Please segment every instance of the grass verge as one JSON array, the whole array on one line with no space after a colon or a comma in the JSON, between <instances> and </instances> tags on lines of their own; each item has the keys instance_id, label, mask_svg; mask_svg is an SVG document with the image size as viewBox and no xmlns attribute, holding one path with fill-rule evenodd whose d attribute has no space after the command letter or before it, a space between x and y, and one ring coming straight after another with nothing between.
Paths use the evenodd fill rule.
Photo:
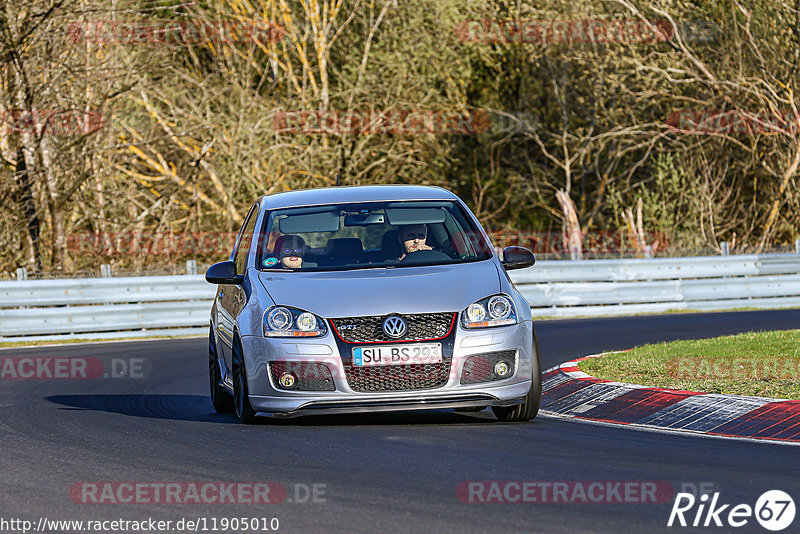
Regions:
<instances>
[{"instance_id":1,"label":"grass verge","mask_svg":"<svg viewBox=\"0 0 800 534\"><path fill-rule=\"evenodd\" d=\"M597 378L664 388L715 393L762 396L766 397L800 399L800 330L788 330L739 334L709 339L681 341L640 346L626 352L609 354L599 358L592 358L579 363L579 369Z\"/></svg>"}]
</instances>

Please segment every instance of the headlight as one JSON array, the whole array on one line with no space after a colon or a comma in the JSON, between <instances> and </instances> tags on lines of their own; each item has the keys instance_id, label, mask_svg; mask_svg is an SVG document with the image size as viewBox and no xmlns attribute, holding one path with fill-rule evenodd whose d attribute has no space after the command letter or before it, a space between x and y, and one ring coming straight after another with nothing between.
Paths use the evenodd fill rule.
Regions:
<instances>
[{"instance_id":1,"label":"headlight","mask_svg":"<svg viewBox=\"0 0 800 534\"><path fill-rule=\"evenodd\" d=\"M507 319L513 312L513 306L510 300L504 296L494 296L489 299L487 309L488 307L490 317L497 319Z\"/></svg>"},{"instance_id":2,"label":"headlight","mask_svg":"<svg viewBox=\"0 0 800 534\"><path fill-rule=\"evenodd\" d=\"M324 336L327 332L324 320L314 314L293 308L281 306L276 306L266 310L263 317L263 329L265 337L315 337Z\"/></svg>"},{"instance_id":3,"label":"headlight","mask_svg":"<svg viewBox=\"0 0 800 534\"><path fill-rule=\"evenodd\" d=\"M273 331L285 331L291 329L293 320L291 312L286 308L279 307L271 309L266 315L266 325Z\"/></svg>"},{"instance_id":4,"label":"headlight","mask_svg":"<svg viewBox=\"0 0 800 534\"><path fill-rule=\"evenodd\" d=\"M510 325L517 323L517 317L513 302L507 295L495 295L481 300L472 304L461 313L461 323L464 328L483 328Z\"/></svg>"},{"instance_id":5,"label":"headlight","mask_svg":"<svg viewBox=\"0 0 800 534\"><path fill-rule=\"evenodd\" d=\"M311 331L317 329L317 323L316 319L314 315L308 312L304 312L299 315L295 321L296 328L302 331Z\"/></svg>"},{"instance_id":6,"label":"headlight","mask_svg":"<svg viewBox=\"0 0 800 534\"><path fill-rule=\"evenodd\" d=\"M486 309L482 304L478 303L474 303L467 308L466 313L467 319L470 323L482 321L486 315Z\"/></svg>"}]
</instances>

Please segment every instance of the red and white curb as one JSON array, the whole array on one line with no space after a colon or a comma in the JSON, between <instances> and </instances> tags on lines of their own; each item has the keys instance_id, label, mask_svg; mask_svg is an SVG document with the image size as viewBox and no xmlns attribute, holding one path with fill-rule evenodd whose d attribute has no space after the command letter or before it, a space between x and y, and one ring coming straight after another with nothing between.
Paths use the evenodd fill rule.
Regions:
<instances>
[{"instance_id":1,"label":"red and white curb","mask_svg":"<svg viewBox=\"0 0 800 534\"><path fill-rule=\"evenodd\" d=\"M690 432L716 436L774 441L800 444L800 400L775 399L771 398L703 393L641 386L598 379L577 369L578 362L603 355L592 355L564 363L545 371L543 377L542 414L671 431Z\"/></svg>"}]
</instances>

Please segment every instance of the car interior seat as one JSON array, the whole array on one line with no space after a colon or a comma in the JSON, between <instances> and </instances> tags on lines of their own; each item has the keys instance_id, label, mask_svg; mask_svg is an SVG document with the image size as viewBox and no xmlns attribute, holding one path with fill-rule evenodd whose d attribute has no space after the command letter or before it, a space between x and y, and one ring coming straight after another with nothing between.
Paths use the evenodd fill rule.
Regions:
<instances>
[{"instance_id":1,"label":"car interior seat","mask_svg":"<svg viewBox=\"0 0 800 534\"><path fill-rule=\"evenodd\" d=\"M382 237L381 242L381 260L383 261L395 259L399 258L402 253L402 248L398 240L399 229L393 229L385 232Z\"/></svg>"},{"instance_id":2,"label":"car interior seat","mask_svg":"<svg viewBox=\"0 0 800 534\"><path fill-rule=\"evenodd\" d=\"M320 265L328 266L360 263L363 247L361 240L358 238L334 238L328 240L325 252L320 259Z\"/></svg>"}]
</instances>

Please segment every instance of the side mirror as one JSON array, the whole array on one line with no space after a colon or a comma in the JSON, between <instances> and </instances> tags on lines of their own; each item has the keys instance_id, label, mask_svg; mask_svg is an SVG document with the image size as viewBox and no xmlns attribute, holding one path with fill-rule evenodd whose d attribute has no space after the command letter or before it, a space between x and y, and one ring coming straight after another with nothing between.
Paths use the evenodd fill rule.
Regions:
<instances>
[{"instance_id":1,"label":"side mirror","mask_svg":"<svg viewBox=\"0 0 800 534\"><path fill-rule=\"evenodd\" d=\"M207 282L214 284L241 284L243 280L243 275L238 275L236 271L236 265L234 261L227 260L222 262L217 263L210 266L206 273L205 278Z\"/></svg>"},{"instance_id":2,"label":"side mirror","mask_svg":"<svg viewBox=\"0 0 800 534\"><path fill-rule=\"evenodd\" d=\"M535 261L534 255L531 251L523 247L511 246L505 248L503 252L504 260L503 258L502 264L506 270L511 270L529 267L534 265Z\"/></svg>"}]
</instances>

